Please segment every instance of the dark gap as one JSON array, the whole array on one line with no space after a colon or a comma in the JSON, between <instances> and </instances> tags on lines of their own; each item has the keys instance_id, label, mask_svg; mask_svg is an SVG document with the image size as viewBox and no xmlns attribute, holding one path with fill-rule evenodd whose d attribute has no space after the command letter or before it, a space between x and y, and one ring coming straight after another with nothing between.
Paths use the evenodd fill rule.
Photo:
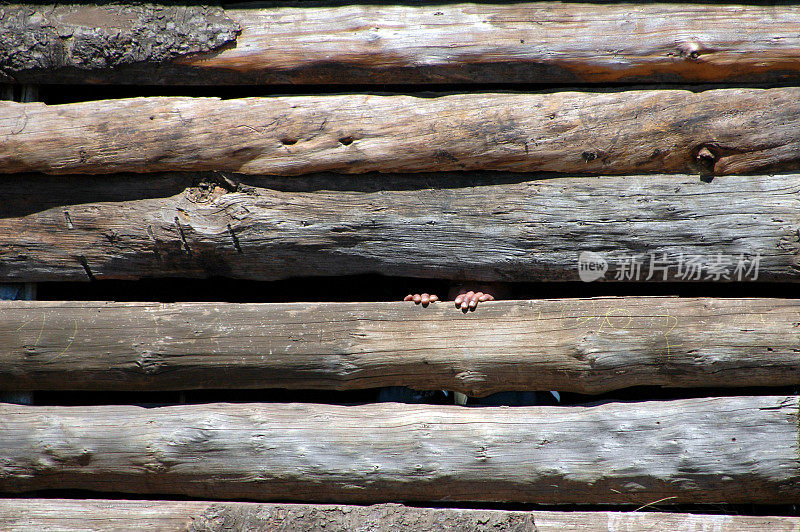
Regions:
<instances>
[{"instance_id":1,"label":"dark gap","mask_svg":"<svg viewBox=\"0 0 800 532\"><path fill-rule=\"evenodd\" d=\"M454 502L420 502L396 501L404 506L415 508L492 510L509 511L554 511L587 512L608 511L631 512L635 510L642 512L668 513L719 514L747 516L798 516L798 505L788 504L757 505L753 504L716 504L712 503L671 505L662 503L640 508L649 501L638 504L595 504L572 504L552 505L530 503ZM210 501L205 497L193 497L177 494L146 494L69 489L57 490L53 489L20 493L0 493L0 499L40 498L87 500L99 500L103 499L123 501L157 500L170 501ZM239 498L241 499L226 499L222 503L235 502L252 502L268 504L337 504L329 502L314 502L290 500L272 500L267 502L258 500ZM348 502L339 504L347 506L370 506L375 503L360 504Z\"/></svg>"},{"instance_id":2,"label":"dark gap","mask_svg":"<svg viewBox=\"0 0 800 532\"><path fill-rule=\"evenodd\" d=\"M501 83L364 84L272 85L186 85L182 86L168 85L39 85L39 100L51 105L92 101L96 100L162 96L177 97L213 97L229 99L264 96L286 96L348 94L405 95L427 98L432 98L450 94L501 92L516 93L546 93L568 91L607 93L628 90L649 90L664 89L687 90L698 92L723 88L769 88L795 86L797 82L739 82L708 84L689 84L680 80L662 80L651 83L633 82L613 84L604 83L586 84L565 83L551 84L515 82Z\"/></svg>"},{"instance_id":3,"label":"dark gap","mask_svg":"<svg viewBox=\"0 0 800 532\"><path fill-rule=\"evenodd\" d=\"M211 390L161 391L144 392L86 391L34 391L34 401L35 405L59 406L137 405L152 408L179 404L234 403L318 403L336 405L357 405L375 402L377 397L377 389L370 389L347 391L267 389L216 389Z\"/></svg>"},{"instance_id":4,"label":"dark gap","mask_svg":"<svg viewBox=\"0 0 800 532\"><path fill-rule=\"evenodd\" d=\"M391 277L374 274L352 276L292 278L278 281L251 281L222 278L198 279L170 278L156 279L148 278L137 281L99 280L93 283L79 282L43 282L37 284L37 298L43 300L123 301L188 302L278 303L293 302L361 302L400 301L409 293L434 293L444 298L455 281L401 277ZM800 299L800 283L743 282L739 283L711 282L640 283L605 282L586 283L571 282L508 283L513 299L578 298L609 296L665 296L730 298L751 297L772 297L786 299Z\"/></svg>"},{"instance_id":5,"label":"dark gap","mask_svg":"<svg viewBox=\"0 0 800 532\"><path fill-rule=\"evenodd\" d=\"M358 192L403 191L427 189L451 189L519 183L564 177L576 177L580 174L527 173L476 171L467 173L445 172L437 173L383 174L376 173L354 174L321 173L290 177L249 175L224 172L121 173L108 175L77 175L11 174L3 177L5 186L0 207L0 218L19 217L53 208L64 207L64 220L67 225L73 223L68 206L98 202L118 202L171 197L184 192L189 187L209 188L212 184L221 186L231 192L247 186L287 192L346 191ZM29 186L34 180L42 194L29 194ZM284 139L284 144L291 144L292 139ZM677 176L677 179L685 180L685 176ZM597 176L580 176L597 179Z\"/></svg>"},{"instance_id":6,"label":"dark gap","mask_svg":"<svg viewBox=\"0 0 800 532\"><path fill-rule=\"evenodd\" d=\"M382 388L370 388L342 391L310 389L210 389L175 391L53 391L34 391L34 404L38 406L88 406L111 405L135 405L152 408L182 404L233 403L305 403L339 405L359 405L379 402ZM559 401L550 392L536 392L536 406L590 406L604 403L658 401L713 397L797 395L800 391L799 386L759 387L669 388L653 386L637 386L593 395L559 391ZM400 402L441 405L453 403L452 393L440 390L429 390L425 397ZM480 407L480 401L476 398L463 408ZM513 404L507 406L534 406L530 404Z\"/></svg>"}]
</instances>

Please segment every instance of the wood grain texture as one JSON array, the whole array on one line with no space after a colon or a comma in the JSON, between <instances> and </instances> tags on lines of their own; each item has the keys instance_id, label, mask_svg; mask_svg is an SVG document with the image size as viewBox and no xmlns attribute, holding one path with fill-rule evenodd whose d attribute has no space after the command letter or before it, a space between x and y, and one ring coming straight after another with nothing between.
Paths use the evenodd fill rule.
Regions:
<instances>
[{"instance_id":1,"label":"wood grain texture","mask_svg":"<svg viewBox=\"0 0 800 532\"><path fill-rule=\"evenodd\" d=\"M554 503L621 503L642 505L667 498L668 503L800 503L800 482L797 397L760 396L681 400L667 402L613 403L590 407L546 407L486 408L415 406L390 403L356 406L300 404L216 404L147 408L131 406L53 407L0 406L0 492L15 493L56 488L260 500L292 500L300 502L495 501Z\"/></svg>"},{"instance_id":2,"label":"wood grain texture","mask_svg":"<svg viewBox=\"0 0 800 532\"><path fill-rule=\"evenodd\" d=\"M243 28L235 43L217 52L186 57L160 64L147 63L105 68L100 62L91 69L59 68L57 64L26 69L4 67L22 82L210 84L485 83L607 83L632 82L797 81L800 77L800 10L795 6L757 6L669 4L585 4L571 3L522 3L502 5L453 4L416 6L366 5L323 7L311 4L224 10L226 14ZM58 57L63 47L72 47L79 38L61 30L59 38L40 43L42 55ZM96 56L113 58L126 52L114 38L99 48ZM74 16L81 21L99 8L78 6ZM141 44L152 45L146 34L137 37ZM20 29L11 25L6 33L12 35Z\"/></svg>"},{"instance_id":3,"label":"wood grain texture","mask_svg":"<svg viewBox=\"0 0 800 532\"><path fill-rule=\"evenodd\" d=\"M192 176L158 175L64 178L22 175L5 177L0 217L0 282L158 277L223 277L269 280L298 276L380 273L388 275L492 281L579 280L578 260L580 252L596 252L610 264L604 280L632 280L622 276L631 257L642 263L640 281L648 280L651 257L668 259L667 280L707 280L718 260L729 261L728 280L752 280L754 275L732 275L740 256L750 268L759 256L758 281L797 281L800 277L800 175L730 176L705 183L692 176L638 176L512 181L508 175L492 175L477 183L475 175L462 176L449 188L446 174L405 178L391 176L376 179L322 177L318 180L250 179L231 192L211 182L192 182ZM697 256L703 273L699 277L678 272L681 254L686 261ZM663 274L655 270L649 281L662 281ZM299 181L306 191L291 190Z\"/></svg>"},{"instance_id":4,"label":"wood grain texture","mask_svg":"<svg viewBox=\"0 0 800 532\"><path fill-rule=\"evenodd\" d=\"M796 532L800 522L798 517L719 515L678 513L555 511L508 511L412 507L395 504L378 504L369 506L186 501L79 500L59 499L13 499L0 499L0 528L8 532L37 532L69 530L100 532L131 530L214 532L222 530L318 530L368 532L385 529L431 532L472 530L476 531L551 532L648 532L652 530L707 530L717 532Z\"/></svg>"},{"instance_id":5,"label":"wood grain texture","mask_svg":"<svg viewBox=\"0 0 800 532\"><path fill-rule=\"evenodd\" d=\"M515 301L481 304L479 311L465 314L446 302L424 308L408 303L295 303L291 304L0 302L0 389L104 390L145 390L225 388L353 389L404 385L419 389L448 389L476 396L502 391L525 390L555 390L594 393L638 385L694 387L800 385L800 303L792 300L645 297Z\"/></svg>"},{"instance_id":6,"label":"wood grain texture","mask_svg":"<svg viewBox=\"0 0 800 532\"><path fill-rule=\"evenodd\" d=\"M0 173L41 172L50 174L219 170L249 174L291 175L327 171L346 173L493 170L604 174L679 173L733 174L795 169L800 161L800 87L766 89L721 89L695 93L683 90L650 90L614 92L556 92L541 94L488 93L455 94L436 97L357 95L263 97L223 100L215 98L160 97L105 100L50 106L40 103L0 102Z\"/></svg>"}]
</instances>

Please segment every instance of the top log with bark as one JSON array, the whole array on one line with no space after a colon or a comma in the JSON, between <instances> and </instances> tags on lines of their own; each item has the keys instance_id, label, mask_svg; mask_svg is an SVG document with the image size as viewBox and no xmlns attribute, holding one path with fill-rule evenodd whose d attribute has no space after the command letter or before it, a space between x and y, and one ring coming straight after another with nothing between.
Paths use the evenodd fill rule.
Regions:
<instances>
[{"instance_id":1,"label":"top log with bark","mask_svg":"<svg viewBox=\"0 0 800 532\"><path fill-rule=\"evenodd\" d=\"M605 174L680 173L733 174L769 170L788 170L800 167L800 87L768 89L724 89L696 93L680 90L633 91L602 93L559 92L544 94L460 94L430 98L403 96L346 95L231 99L162 97L96 101L50 106L39 103L0 102L0 173L41 172L53 174L216 170L254 174L291 175L327 171L347 173L495 170Z\"/></svg>"},{"instance_id":2,"label":"top log with bark","mask_svg":"<svg viewBox=\"0 0 800 532\"><path fill-rule=\"evenodd\" d=\"M416 6L353 5L333 7L308 4L302 6L225 9L224 14L243 28L236 42L217 52L185 55L198 49L184 48L176 60L148 51L163 48L153 37L165 19L146 14L165 9L159 6L50 6L28 5L15 9L6 7L0 22L0 70L19 82L212 84L417 83L585 83L634 82L797 81L800 77L800 10L795 6L739 6L678 4L632 5L532 3L501 5L456 4ZM93 56L74 58L73 50L95 49ZM13 16L18 12L39 14L37 18ZM135 24L113 23L121 19Z\"/></svg>"}]
</instances>

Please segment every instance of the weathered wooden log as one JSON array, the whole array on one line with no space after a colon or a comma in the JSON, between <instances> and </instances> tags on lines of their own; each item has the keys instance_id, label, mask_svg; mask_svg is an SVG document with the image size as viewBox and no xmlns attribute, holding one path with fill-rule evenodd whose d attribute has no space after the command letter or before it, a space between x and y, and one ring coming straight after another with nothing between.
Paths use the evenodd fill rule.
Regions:
<instances>
[{"instance_id":1,"label":"weathered wooden log","mask_svg":"<svg viewBox=\"0 0 800 532\"><path fill-rule=\"evenodd\" d=\"M716 532L796 532L800 523L799 517L722 515L604 511L511 511L413 507L394 504L377 504L369 506L309 504L131 500L17 499L0 499L0 528L8 532L41 532L55 530L79 530L90 532L133 530L215 532L221 530L368 530L385 529L429 532L474 530L479 531L511 530L518 532L583 532L587 530L617 532L648 532L652 530L712 530Z\"/></svg>"},{"instance_id":2,"label":"weathered wooden log","mask_svg":"<svg viewBox=\"0 0 800 532\"><path fill-rule=\"evenodd\" d=\"M446 188L447 175L422 176L406 181L387 176L379 182L346 177L302 181L315 192L277 191L285 179L259 180L252 178L235 193L212 184L193 186L189 177L153 175L63 179L21 175L5 177L0 220L0 282L115 278L219 276L263 280L300 276L380 273L388 275L507 281L579 280L579 255L595 265L607 262L606 280L639 281L759 280L799 281L800 175L732 176L706 183L689 176L634 176L509 182L509 176L492 176L474 187L454 177L456 188ZM29 193L35 182L38 194Z\"/></svg>"},{"instance_id":3,"label":"weathered wooden log","mask_svg":"<svg viewBox=\"0 0 800 532\"><path fill-rule=\"evenodd\" d=\"M36 284L32 283L0 283L0 301L31 300L35 299L36 288ZM7 388L0 387L0 402L7 402L19 404L33 404L33 395L28 391L23 391L20 387L14 386Z\"/></svg>"},{"instance_id":4,"label":"weathered wooden log","mask_svg":"<svg viewBox=\"0 0 800 532\"><path fill-rule=\"evenodd\" d=\"M590 407L467 408L387 403L358 406L299 404L217 404L147 408L131 406L57 407L0 406L0 491L15 493L56 488L262 500L362 502L417 501L499 501L553 503L621 503L641 505L658 501L673 503L800 503L800 459L798 455L798 398L761 396L679 400L666 402L612 403Z\"/></svg>"},{"instance_id":5,"label":"weathered wooden log","mask_svg":"<svg viewBox=\"0 0 800 532\"><path fill-rule=\"evenodd\" d=\"M800 384L800 301L773 299L729 299L646 297L516 301L483 304L479 312L464 314L450 304L438 303L424 309L409 303L253 304L180 303L0 302L0 389L99 390L151 390L221 388L353 389L400 385L421 389L449 389L477 396L505 390L556 390L594 393L638 385L681 386L767 386Z\"/></svg>"},{"instance_id":6,"label":"weathered wooden log","mask_svg":"<svg viewBox=\"0 0 800 532\"><path fill-rule=\"evenodd\" d=\"M179 43L199 30L181 25L186 17L179 17L176 26L186 34L168 30L164 23L177 17L156 17L165 7L77 6L27 6L7 11L0 23L5 40L0 40L0 69L21 82L99 82L188 84L431 83L556 83L764 81L797 81L800 77L800 13L796 6L739 6L678 4L628 5L521 3L508 5L457 4L416 6L356 6L322 7L315 5L224 10L224 15L236 21L243 29L235 44L211 53L185 56L198 48L174 49L180 58L162 63L173 54L159 54L168 39L154 40L154 35L171 37ZM201 11L198 28L216 27ZM16 12L37 12L38 19L11 17ZM70 52L89 48L95 52L90 57ZM20 46L21 41L35 46Z\"/></svg>"},{"instance_id":7,"label":"weathered wooden log","mask_svg":"<svg viewBox=\"0 0 800 532\"><path fill-rule=\"evenodd\" d=\"M545 94L459 94L428 98L411 96L337 95L231 99L164 97L107 100L49 106L39 103L0 102L0 173L41 172L50 174L219 170L252 174L289 175L326 171L347 173L494 170L606 174L683 173L733 174L797 168L800 161L800 87L767 89L722 89L697 93L681 90L631 91L601 93L557 92Z\"/></svg>"},{"instance_id":8,"label":"weathered wooden log","mask_svg":"<svg viewBox=\"0 0 800 532\"><path fill-rule=\"evenodd\" d=\"M157 64L182 55L213 50L235 41L240 27L218 7L157 5L153 4L125 5L108 2L99 5L57 4L4 4L0 13L0 81L26 82L35 79L42 83L56 83L79 79L91 82L95 72L112 72L125 65ZM129 83L148 83L147 78L142 76L146 69L137 72L129 71Z\"/></svg>"},{"instance_id":9,"label":"weathered wooden log","mask_svg":"<svg viewBox=\"0 0 800 532\"><path fill-rule=\"evenodd\" d=\"M35 299L36 289L36 283L0 283L0 300L31 300ZM6 391L0 392L0 401L21 404L33 404L33 394L27 391L18 390L10 392ZM26 102L38 101L38 87L33 85L23 85L17 88L17 101ZM4 85L0 87L0 99L7 100L14 100L15 92L14 87L10 85ZM2 8L0 8L0 21L3 19Z\"/></svg>"}]
</instances>

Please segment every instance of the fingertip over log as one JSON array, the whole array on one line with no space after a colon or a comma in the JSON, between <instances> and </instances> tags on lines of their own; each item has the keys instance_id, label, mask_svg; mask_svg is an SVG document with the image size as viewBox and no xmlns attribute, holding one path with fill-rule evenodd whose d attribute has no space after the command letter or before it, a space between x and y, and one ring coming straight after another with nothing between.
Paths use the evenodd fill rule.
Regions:
<instances>
[{"instance_id":1,"label":"fingertip over log","mask_svg":"<svg viewBox=\"0 0 800 532\"><path fill-rule=\"evenodd\" d=\"M631 386L704 387L783 386L800 385L800 338L797 333L800 305L795 300L636 297L484 302L478 311L466 315L446 304L432 304L426 310L409 303L320 303L290 304L54 302L0 302L0 390L155 390L272 388L348 390L403 385L422 390L446 389L477 396L506 391L555 390L584 393L598 393Z\"/></svg>"}]
</instances>

